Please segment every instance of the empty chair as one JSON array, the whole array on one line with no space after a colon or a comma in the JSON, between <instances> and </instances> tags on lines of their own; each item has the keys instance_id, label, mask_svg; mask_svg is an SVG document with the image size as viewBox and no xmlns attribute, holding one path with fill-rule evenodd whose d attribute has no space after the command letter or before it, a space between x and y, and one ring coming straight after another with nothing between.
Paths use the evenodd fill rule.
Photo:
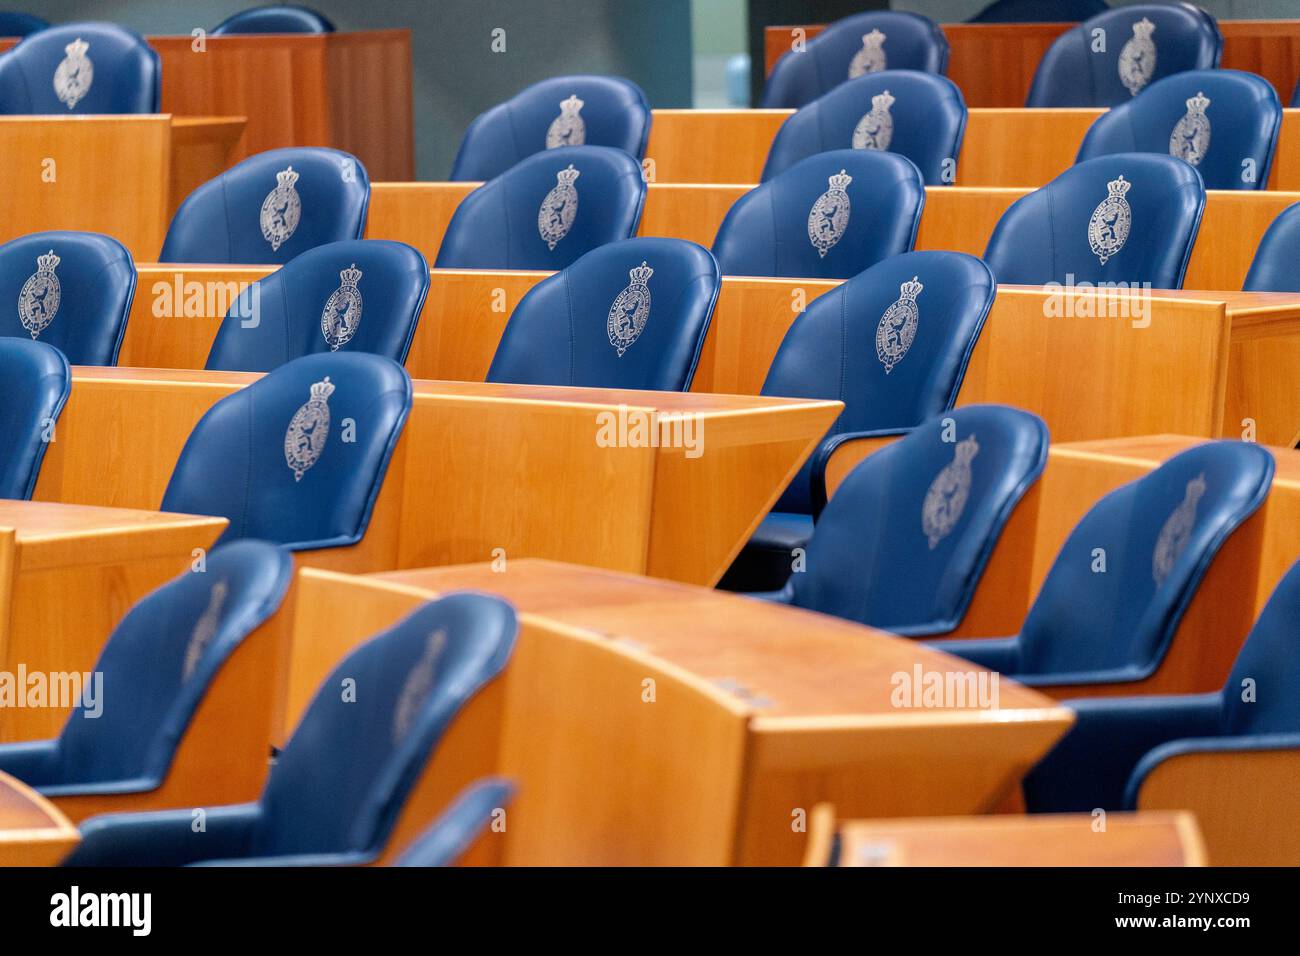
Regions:
<instances>
[{"instance_id":1,"label":"empty chair","mask_svg":"<svg viewBox=\"0 0 1300 956\"><path fill-rule=\"evenodd\" d=\"M962 94L955 84L944 76L908 70L892 70L849 80L801 108L781 126L770 148L761 179L765 182L802 159L829 150L853 149L885 150L904 156L917 165L927 185L953 184L967 113Z\"/></svg>"},{"instance_id":2,"label":"empty chair","mask_svg":"<svg viewBox=\"0 0 1300 956\"><path fill-rule=\"evenodd\" d=\"M350 153L318 147L297 147L266 151L249 157L192 192L181 204L170 223L159 261L229 264L283 264L310 249L330 242L363 238L370 187L366 168Z\"/></svg>"},{"instance_id":3,"label":"empty chair","mask_svg":"<svg viewBox=\"0 0 1300 956\"><path fill-rule=\"evenodd\" d=\"M1067 22L1081 22L1111 9L1103 0L995 0L966 22L975 23Z\"/></svg>"},{"instance_id":4,"label":"empty chair","mask_svg":"<svg viewBox=\"0 0 1300 956\"><path fill-rule=\"evenodd\" d=\"M291 4L256 7L241 11L227 18L210 31L213 36L240 34L316 34L331 33L335 31L335 25L322 14L307 7Z\"/></svg>"},{"instance_id":5,"label":"empty chair","mask_svg":"<svg viewBox=\"0 0 1300 956\"><path fill-rule=\"evenodd\" d=\"M428 830L407 848L394 864L403 867L441 867L453 865L493 821L494 815L503 810L514 795L514 787L509 781L497 778L486 778L468 787Z\"/></svg>"},{"instance_id":6,"label":"empty chair","mask_svg":"<svg viewBox=\"0 0 1300 956\"><path fill-rule=\"evenodd\" d=\"M572 265L534 286L513 310L487 374L487 382L684 391L690 387L722 280L717 265L709 251L692 242L669 238L637 238L606 244L583 256Z\"/></svg>"},{"instance_id":7,"label":"empty chair","mask_svg":"<svg viewBox=\"0 0 1300 956\"><path fill-rule=\"evenodd\" d=\"M465 131L449 178L454 181L491 180L536 152L567 146L595 145L621 149L639 160L644 156L651 120L650 108L641 87L621 77L593 75L572 75L551 78L529 86L510 99L479 115Z\"/></svg>"},{"instance_id":8,"label":"empty chair","mask_svg":"<svg viewBox=\"0 0 1300 956\"><path fill-rule=\"evenodd\" d=\"M564 147L533 154L469 194L457 208L445 232L435 264L437 268L555 270L566 267L591 250L606 243L631 237L636 234L647 189L639 163L622 149L595 146Z\"/></svg>"},{"instance_id":9,"label":"empty chair","mask_svg":"<svg viewBox=\"0 0 1300 956\"><path fill-rule=\"evenodd\" d=\"M297 358L216 403L196 424L181 452L160 506L164 511L225 516L230 523L221 539L260 538L297 550L345 546L362 539L393 451L412 404L412 385L404 369L390 358L360 353L324 353Z\"/></svg>"},{"instance_id":10,"label":"empty chair","mask_svg":"<svg viewBox=\"0 0 1300 956\"><path fill-rule=\"evenodd\" d=\"M1198 169L1207 189L1265 189L1282 117L1282 108L1272 85L1261 77L1241 71L1216 69L1180 72L1154 82L1130 101L1111 108L1096 120L1083 140L1076 161L1117 153L1142 152L1166 154L1182 159Z\"/></svg>"},{"instance_id":11,"label":"empty chair","mask_svg":"<svg viewBox=\"0 0 1300 956\"><path fill-rule=\"evenodd\" d=\"M1264 447L1244 442L1216 441L1199 445L1168 460L1158 469L1105 495L1077 524L1054 561L1018 635L1011 637L935 642L937 647L1036 686L1137 682L1158 670L1190 601L1224 542L1265 501L1274 471L1273 457Z\"/></svg>"},{"instance_id":12,"label":"empty chair","mask_svg":"<svg viewBox=\"0 0 1300 956\"><path fill-rule=\"evenodd\" d=\"M914 244L925 199L925 187L918 169L907 159L896 154L862 150L842 149L810 156L737 199L721 223L712 250L724 275L812 278L848 278L886 258L909 251Z\"/></svg>"},{"instance_id":13,"label":"empty chair","mask_svg":"<svg viewBox=\"0 0 1300 956\"><path fill-rule=\"evenodd\" d=\"M943 33L932 20L915 13L894 11L872 11L843 18L831 24L801 50L790 50L776 63L767 79L761 106L765 108L798 108L822 96L844 81L869 73L887 70L914 70L942 74L946 70L949 48Z\"/></svg>"},{"instance_id":14,"label":"empty chair","mask_svg":"<svg viewBox=\"0 0 1300 956\"><path fill-rule=\"evenodd\" d=\"M1058 37L1039 63L1025 106L1032 107L1107 107L1127 102L1155 80L1183 71L1212 69L1218 66L1223 40L1214 17L1189 3L1163 3L1122 6L1097 15Z\"/></svg>"},{"instance_id":15,"label":"empty chair","mask_svg":"<svg viewBox=\"0 0 1300 956\"><path fill-rule=\"evenodd\" d=\"M0 377L6 385L0 401L0 447L5 451L0 457L0 499L31 499L47 444L56 437L56 422L69 396L71 382L69 362L57 348L28 339L0 337Z\"/></svg>"},{"instance_id":16,"label":"empty chair","mask_svg":"<svg viewBox=\"0 0 1300 956\"><path fill-rule=\"evenodd\" d=\"M0 37L24 37L30 34L50 27L48 21L33 15L16 11L0 11Z\"/></svg>"},{"instance_id":17,"label":"empty chair","mask_svg":"<svg viewBox=\"0 0 1300 956\"><path fill-rule=\"evenodd\" d=\"M990 238L984 258L1001 284L1108 283L1121 288L1149 283L1152 288L1180 289L1205 204L1205 190L1197 169L1173 157L1142 153L1124 153L1088 160L1071 167L1043 187L1016 201L1002 216Z\"/></svg>"},{"instance_id":18,"label":"empty chair","mask_svg":"<svg viewBox=\"0 0 1300 956\"><path fill-rule=\"evenodd\" d=\"M0 246L0 302L9 303L9 310L0 314L0 336L30 337L60 349L72 365L115 366L134 295L137 273L130 253L116 238L89 232L53 231L25 235Z\"/></svg>"},{"instance_id":19,"label":"empty chair","mask_svg":"<svg viewBox=\"0 0 1300 956\"><path fill-rule=\"evenodd\" d=\"M1300 260L1300 202L1287 207L1273 220L1260 242L1243 285L1244 291L1300 292L1300 271L1295 267Z\"/></svg>"},{"instance_id":20,"label":"empty chair","mask_svg":"<svg viewBox=\"0 0 1300 956\"><path fill-rule=\"evenodd\" d=\"M0 114L115 114L158 113L160 108L161 72L159 57L138 33L111 23L77 22L43 29L29 35L8 53L0 56Z\"/></svg>"},{"instance_id":21,"label":"empty chair","mask_svg":"<svg viewBox=\"0 0 1300 956\"><path fill-rule=\"evenodd\" d=\"M82 823L82 842L64 863L70 865L179 865L198 862L264 865L342 864L370 861L383 851L400 813L455 717L507 664L518 628L513 608L498 598L462 591L428 603L350 653L323 682L269 773L264 791L256 802L208 808L205 832L194 832L192 809L97 816Z\"/></svg>"},{"instance_id":22,"label":"empty chair","mask_svg":"<svg viewBox=\"0 0 1300 956\"><path fill-rule=\"evenodd\" d=\"M813 516L822 505L812 487L812 469L837 445L851 436L901 434L954 405L972 352L996 294L995 279L981 260L959 252L919 251L888 258L812 301L790 327L774 359L762 388L762 395L842 401L845 408L818 449L803 466L758 528L719 586L730 590L761 591L780 589L790 574L795 549L805 547L813 532Z\"/></svg>"},{"instance_id":23,"label":"empty chair","mask_svg":"<svg viewBox=\"0 0 1300 956\"><path fill-rule=\"evenodd\" d=\"M325 244L303 253L272 274L248 287L232 306L218 330L205 368L221 370L270 371L293 359L309 354L344 350L381 355L404 363L430 283L428 265L419 251L403 243L384 240L347 240Z\"/></svg>"}]
</instances>

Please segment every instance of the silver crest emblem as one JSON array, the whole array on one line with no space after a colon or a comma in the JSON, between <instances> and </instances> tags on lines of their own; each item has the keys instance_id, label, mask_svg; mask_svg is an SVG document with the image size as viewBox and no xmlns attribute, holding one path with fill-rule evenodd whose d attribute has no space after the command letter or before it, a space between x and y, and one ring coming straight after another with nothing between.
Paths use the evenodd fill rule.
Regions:
<instances>
[{"instance_id":1,"label":"silver crest emblem","mask_svg":"<svg viewBox=\"0 0 1300 956\"><path fill-rule=\"evenodd\" d=\"M220 618L229 590L227 582L223 580L217 582L212 589L207 606L196 623L186 650L183 666L182 680L186 681L192 676L209 644L216 633L220 622Z\"/></svg>"},{"instance_id":2,"label":"silver crest emblem","mask_svg":"<svg viewBox=\"0 0 1300 956\"><path fill-rule=\"evenodd\" d=\"M35 341L57 316L61 301L61 285L54 271L61 260L51 249L48 253L37 258L38 270L25 281L20 291L18 303L20 322Z\"/></svg>"},{"instance_id":3,"label":"silver crest emblem","mask_svg":"<svg viewBox=\"0 0 1300 956\"><path fill-rule=\"evenodd\" d=\"M330 413L327 401L336 388L326 375L323 381L310 385L310 399L297 410L292 418L285 434L284 445L286 463L294 473L295 481L300 481L304 473L316 463L324 448L330 429Z\"/></svg>"},{"instance_id":4,"label":"silver crest emblem","mask_svg":"<svg viewBox=\"0 0 1300 956\"><path fill-rule=\"evenodd\" d=\"M1148 19L1144 17L1132 25L1134 35L1125 44L1121 50L1118 62L1118 70L1121 81L1132 95L1136 95L1149 83L1155 71L1157 52L1152 36L1156 26Z\"/></svg>"},{"instance_id":5,"label":"silver crest emblem","mask_svg":"<svg viewBox=\"0 0 1300 956\"><path fill-rule=\"evenodd\" d=\"M53 78L53 85L57 98L71 110L86 96L92 85L94 73L93 64L87 54L89 43L77 37L73 42L65 47L66 57L57 65Z\"/></svg>"},{"instance_id":6,"label":"silver crest emblem","mask_svg":"<svg viewBox=\"0 0 1300 956\"><path fill-rule=\"evenodd\" d=\"M398 697L393 720L393 740L398 742L409 730L424 701L433 685L436 673L436 667L446 644L446 632L440 629L428 636L423 654L412 668Z\"/></svg>"},{"instance_id":7,"label":"silver crest emblem","mask_svg":"<svg viewBox=\"0 0 1300 956\"><path fill-rule=\"evenodd\" d=\"M567 169L561 170L557 173L557 185L548 192L541 205L538 215L538 226L539 234L551 250L568 234L575 220L579 198L574 184L580 173L571 163Z\"/></svg>"},{"instance_id":8,"label":"silver crest emblem","mask_svg":"<svg viewBox=\"0 0 1300 956\"><path fill-rule=\"evenodd\" d=\"M546 150L566 146L579 146L585 144L585 122L580 114L581 109L586 104L574 94L560 103L561 112L552 122L548 128L546 136Z\"/></svg>"},{"instance_id":9,"label":"silver crest emblem","mask_svg":"<svg viewBox=\"0 0 1300 956\"><path fill-rule=\"evenodd\" d=\"M271 245L272 249L276 250L291 237L299 224L301 213L301 203L299 195L294 186L300 175L290 166L276 174L277 184L265 198L261 208L260 221L263 236Z\"/></svg>"},{"instance_id":10,"label":"silver crest emblem","mask_svg":"<svg viewBox=\"0 0 1300 956\"><path fill-rule=\"evenodd\" d=\"M341 285L329 297L321 315L321 331L327 343L334 352L353 338L362 318L362 298L358 285L363 273L354 264L340 272Z\"/></svg>"},{"instance_id":11,"label":"silver crest emblem","mask_svg":"<svg viewBox=\"0 0 1300 956\"><path fill-rule=\"evenodd\" d=\"M1186 547L1195 521L1197 506L1206 489L1205 477L1204 472L1187 483L1183 500L1168 517L1161 529L1154 550L1152 564L1153 576L1157 586L1161 585Z\"/></svg>"},{"instance_id":12,"label":"silver crest emblem","mask_svg":"<svg viewBox=\"0 0 1300 956\"><path fill-rule=\"evenodd\" d=\"M954 447L954 460L941 470L929 487L922 508L922 528L932 549L951 532L961 517L968 499L971 485L971 463L980 448L973 433Z\"/></svg>"},{"instance_id":13,"label":"silver crest emblem","mask_svg":"<svg viewBox=\"0 0 1300 956\"><path fill-rule=\"evenodd\" d=\"M654 270L643 261L641 265L630 270L630 284L618 294L607 316L607 328L609 340L621 359L627 349L638 340L645 326L650 308L651 298L647 283Z\"/></svg>"},{"instance_id":14,"label":"silver crest emblem","mask_svg":"<svg viewBox=\"0 0 1300 956\"><path fill-rule=\"evenodd\" d=\"M860 119L853 132L851 146L856 149L888 150L892 137L894 126L890 108L896 99L886 90L880 94L872 97L872 109Z\"/></svg>"},{"instance_id":15,"label":"silver crest emblem","mask_svg":"<svg viewBox=\"0 0 1300 956\"><path fill-rule=\"evenodd\" d=\"M828 177L828 190L820 195L810 210L807 222L807 229L810 242L818 251L820 257L824 257L830 249L836 245L844 235L851 213L851 203L846 191L848 185L853 181L843 168L839 173Z\"/></svg>"},{"instance_id":16,"label":"silver crest emblem","mask_svg":"<svg viewBox=\"0 0 1300 956\"><path fill-rule=\"evenodd\" d=\"M1211 136L1211 125L1206 112L1211 101L1199 91L1195 96L1186 100L1187 112L1177 123L1171 135L1169 146L1170 155L1181 159L1196 167L1208 152Z\"/></svg>"},{"instance_id":17,"label":"silver crest emblem","mask_svg":"<svg viewBox=\"0 0 1300 956\"><path fill-rule=\"evenodd\" d=\"M883 46L887 35L874 28L870 33L863 36L863 46L850 61L848 76L854 78L870 73L886 70L886 56Z\"/></svg>"},{"instance_id":18,"label":"silver crest emblem","mask_svg":"<svg viewBox=\"0 0 1300 956\"><path fill-rule=\"evenodd\" d=\"M912 280L900 284L900 298L890 305L879 321L876 336L877 357L884 366L888 375L907 353L913 343L918 324L919 314L916 299L924 288L915 275Z\"/></svg>"},{"instance_id":19,"label":"silver crest emblem","mask_svg":"<svg viewBox=\"0 0 1300 956\"><path fill-rule=\"evenodd\" d=\"M1125 197L1132 185L1121 174L1117 179L1108 183L1108 195L1093 211L1088 226L1088 240L1092 251L1103 265L1123 248L1130 232L1132 218L1131 209Z\"/></svg>"}]
</instances>

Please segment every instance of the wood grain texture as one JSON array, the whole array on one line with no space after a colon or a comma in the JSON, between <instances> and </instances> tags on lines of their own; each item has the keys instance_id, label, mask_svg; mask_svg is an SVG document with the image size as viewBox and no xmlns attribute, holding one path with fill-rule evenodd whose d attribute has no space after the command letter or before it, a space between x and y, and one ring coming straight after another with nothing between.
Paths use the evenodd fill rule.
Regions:
<instances>
[{"instance_id":1,"label":"wood grain texture","mask_svg":"<svg viewBox=\"0 0 1300 956\"><path fill-rule=\"evenodd\" d=\"M81 841L76 828L55 806L20 781L0 771L0 867L19 866L55 866Z\"/></svg>"},{"instance_id":2,"label":"wood grain texture","mask_svg":"<svg viewBox=\"0 0 1300 956\"><path fill-rule=\"evenodd\" d=\"M647 179L652 183L745 184L759 182L769 149L777 131L793 110L752 110L659 109L652 111L652 124L646 152Z\"/></svg>"}]
</instances>

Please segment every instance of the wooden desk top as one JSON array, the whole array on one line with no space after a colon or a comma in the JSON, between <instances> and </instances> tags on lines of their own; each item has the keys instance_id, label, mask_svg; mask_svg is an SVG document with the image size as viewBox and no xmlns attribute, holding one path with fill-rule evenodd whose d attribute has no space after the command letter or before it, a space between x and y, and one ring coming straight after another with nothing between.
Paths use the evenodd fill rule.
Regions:
<instances>
[{"instance_id":1,"label":"wooden desk top","mask_svg":"<svg viewBox=\"0 0 1300 956\"><path fill-rule=\"evenodd\" d=\"M1051 454L1066 457L1093 457L1122 462L1130 462L1148 467L1155 467L1177 454L1203 442L1207 439L1181 435L1152 435L1065 443L1052 446ZM1267 446L1277 464L1274 481L1300 485L1300 450Z\"/></svg>"},{"instance_id":2,"label":"wooden desk top","mask_svg":"<svg viewBox=\"0 0 1300 956\"><path fill-rule=\"evenodd\" d=\"M45 502L0 499L0 528L12 528L20 545L88 535L99 535L140 530L190 529L209 526L223 529L228 522L224 518L122 508L115 508Z\"/></svg>"},{"instance_id":3,"label":"wooden desk top","mask_svg":"<svg viewBox=\"0 0 1300 956\"><path fill-rule=\"evenodd\" d=\"M57 864L79 840L78 831L67 818L47 800L22 782L0 771L0 866L43 866Z\"/></svg>"}]
</instances>

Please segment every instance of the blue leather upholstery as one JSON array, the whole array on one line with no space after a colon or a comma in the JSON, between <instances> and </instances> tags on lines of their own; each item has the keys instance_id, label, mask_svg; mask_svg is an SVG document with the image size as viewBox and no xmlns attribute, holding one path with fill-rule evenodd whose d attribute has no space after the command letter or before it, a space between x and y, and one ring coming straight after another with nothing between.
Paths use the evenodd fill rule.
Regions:
<instances>
[{"instance_id":1,"label":"blue leather upholstery","mask_svg":"<svg viewBox=\"0 0 1300 956\"><path fill-rule=\"evenodd\" d=\"M1273 457L1263 446L1235 441L1215 441L1199 445L1174 457L1149 474L1106 495L1078 523L1059 552L1017 637L935 642L934 646L1033 685L1097 684L1138 681L1150 676L1160 665L1184 613L1222 544L1266 499L1274 471ZM1094 570L1103 557L1105 571Z\"/></svg>"},{"instance_id":2,"label":"blue leather upholstery","mask_svg":"<svg viewBox=\"0 0 1300 956\"><path fill-rule=\"evenodd\" d=\"M216 675L245 638L278 610L293 576L293 560L285 550L263 542L242 541L211 550L202 574L189 569L138 601L114 628L92 672L103 679L90 698L73 709L58 738L0 745L0 768L49 796L144 793L161 787L180 743ZM247 753L250 762L264 759L264 753Z\"/></svg>"},{"instance_id":3,"label":"blue leather upholstery","mask_svg":"<svg viewBox=\"0 0 1300 956\"><path fill-rule=\"evenodd\" d=\"M1152 288L1180 289L1205 204L1205 190L1197 169L1174 157L1143 153L1124 153L1088 160L1071 167L1043 187L1016 201L1002 216L989 241L984 258L1000 284L1093 283L1150 284Z\"/></svg>"},{"instance_id":4,"label":"blue leather upholstery","mask_svg":"<svg viewBox=\"0 0 1300 956\"><path fill-rule=\"evenodd\" d=\"M195 190L182 202L171 223L158 261L233 264L283 264L310 249L330 242L363 238L370 187L366 168L350 153L318 147L296 147L268 151L251 156Z\"/></svg>"},{"instance_id":5,"label":"blue leather upholstery","mask_svg":"<svg viewBox=\"0 0 1300 956\"><path fill-rule=\"evenodd\" d=\"M0 402L0 468L0 499L30 499L36 484L47 442L57 437L55 425L70 393L71 382L68 361L59 350L46 344L25 339L0 337L0 379L5 383Z\"/></svg>"},{"instance_id":6,"label":"blue leather upholstery","mask_svg":"<svg viewBox=\"0 0 1300 956\"><path fill-rule=\"evenodd\" d=\"M212 36L241 34L319 34L335 32L335 25L318 11L299 5L285 4L256 7L241 11L227 18L210 31Z\"/></svg>"},{"instance_id":7,"label":"blue leather upholstery","mask_svg":"<svg viewBox=\"0 0 1300 956\"><path fill-rule=\"evenodd\" d=\"M1252 629L1222 690L1206 694L1094 699L1068 702L1077 715L1076 723L1052 752L1027 776L1024 785L1027 806L1032 812L1135 808L1143 782L1162 762L1182 754L1210 751L1300 749L1300 611L1300 566L1297 562L1280 581ZM1248 685L1253 691L1253 700L1243 700Z\"/></svg>"},{"instance_id":8,"label":"blue leather upholstery","mask_svg":"<svg viewBox=\"0 0 1300 956\"><path fill-rule=\"evenodd\" d=\"M534 154L468 195L458 206L446 230L435 264L435 268L554 270L565 268L584 254L606 243L635 236L647 190L639 163L629 153L611 147L579 146L563 147Z\"/></svg>"},{"instance_id":9,"label":"blue leather upholstery","mask_svg":"<svg viewBox=\"0 0 1300 956\"><path fill-rule=\"evenodd\" d=\"M193 833L191 809L97 816L82 823L83 841L65 863L71 865L179 865L193 862L288 865L300 862L352 862L372 858L384 848L404 804L453 720L479 691L505 668L515 642L517 623L513 608L498 598L462 591L425 604L397 624L356 648L325 679L273 767L259 802L208 809L206 832Z\"/></svg>"},{"instance_id":10,"label":"blue leather upholstery","mask_svg":"<svg viewBox=\"0 0 1300 956\"><path fill-rule=\"evenodd\" d=\"M1295 268L1300 259L1300 202L1283 209L1272 222L1261 240L1243 285L1244 291L1300 292L1300 269Z\"/></svg>"},{"instance_id":11,"label":"blue leather upholstery","mask_svg":"<svg viewBox=\"0 0 1300 956\"><path fill-rule=\"evenodd\" d=\"M1102 0L996 0L965 22L974 23L1070 22L1080 22L1108 11L1110 7Z\"/></svg>"},{"instance_id":12,"label":"blue leather upholstery","mask_svg":"<svg viewBox=\"0 0 1300 956\"><path fill-rule=\"evenodd\" d=\"M30 337L60 349L72 365L115 366L134 295L137 273L129 251L117 240L105 235L85 232L53 231L25 235L0 246L0 303L6 304L0 315L0 336Z\"/></svg>"},{"instance_id":13,"label":"blue leather upholstery","mask_svg":"<svg viewBox=\"0 0 1300 956\"><path fill-rule=\"evenodd\" d=\"M685 240L657 237L628 239L600 246L567 268L535 285L517 305L507 324L486 378L488 382L681 391L690 387L720 286L720 272L712 255L703 247Z\"/></svg>"},{"instance_id":14,"label":"blue leather upholstery","mask_svg":"<svg viewBox=\"0 0 1300 956\"><path fill-rule=\"evenodd\" d=\"M160 107L161 70L159 57L138 33L111 23L78 22L42 29L25 37L17 46L0 57L0 114L50 114L55 115L157 113Z\"/></svg>"},{"instance_id":15,"label":"blue leather upholstery","mask_svg":"<svg viewBox=\"0 0 1300 956\"><path fill-rule=\"evenodd\" d=\"M1273 85L1257 75L1240 71L1215 69L1180 72L1154 82L1130 101L1111 108L1094 122L1084 139L1075 161L1123 152L1148 152L1176 156L1197 167L1207 189L1265 189L1283 112Z\"/></svg>"},{"instance_id":16,"label":"blue leather upholstery","mask_svg":"<svg viewBox=\"0 0 1300 956\"><path fill-rule=\"evenodd\" d=\"M1026 103L1026 107L1105 107L1127 102L1151 81L1183 71L1212 69L1218 66L1223 40L1214 17L1187 2L1122 6L1087 20L1058 37L1040 61ZM1098 36L1105 37L1105 49L1094 53L1094 40Z\"/></svg>"},{"instance_id":17,"label":"blue leather upholstery","mask_svg":"<svg viewBox=\"0 0 1300 956\"><path fill-rule=\"evenodd\" d=\"M454 865L484 829L490 825L497 810L504 809L513 797L516 788L508 781L500 778L485 778L465 789L435 823L410 846L394 864L400 867L442 867Z\"/></svg>"},{"instance_id":18,"label":"blue leather upholstery","mask_svg":"<svg viewBox=\"0 0 1300 956\"><path fill-rule=\"evenodd\" d=\"M225 317L208 356L206 368L221 370L269 371L303 355L342 350L382 355L404 363L430 283L428 265L419 251L403 243L384 240L347 240L326 244L307 251L244 291Z\"/></svg>"},{"instance_id":19,"label":"blue leather upholstery","mask_svg":"<svg viewBox=\"0 0 1300 956\"><path fill-rule=\"evenodd\" d=\"M883 259L909 251L913 247L925 199L925 188L920 173L911 161L897 154L863 150L841 149L810 156L737 199L720 225L712 250L724 275L736 275L809 278L850 278Z\"/></svg>"},{"instance_id":20,"label":"blue leather upholstery","mask_svg":"<svg viewBox=\"0 0 1300 956\"><path fill-rule=\"evenodd\" d=\"M252 537L272 541L296 551L355 544L364 534L389 461L412 404L412 385L404 369L391 359L357 352L308 355L291 361L216 403L198 422L182 450L161 503L163 511L224 516L231 521L221 541Z\"/></svg>"},{"instance_id":21,"label":"blue leather upholstery","mask_svg":"<svg viewBox=\"0 0 1300 956\"><path fill-rule=\"evenodd\" d=\"M967 115L963 96L955 84L944 76L909 70L892 70L848 80L800 109L780 127L768 154L761 179L764 183L806 157L827 151L850 148L886 150L907 157L917 166L928 186L953 183Z\"/></svg>"},{"instance_id":22,"label":"blue leather upholstery","mask_svg":"<svg viewBox=\"0 0 1300 956\"><path fill-rule=\"evenodd\" d=\"M464 134L449 178L453 181L479 181L493 179L533 153L564 146L595 145L622 149L639 160L644 156L651 120L650 108L641 87L621 77L594 75L557 76L529 86L510 99L476 117Z\"/></svg>"},{"instance_id":23,"label":"blue leather upholstery","mask_svg":"<svg viewBox=\"0 0 1300 956\"><path fill-rule=\"evenodd\" d=\"M17 11L0 11L0 36L7 37L23 37L27 35L50 27L49 22L37 16Z\"/></svg>"},{"instance_id":24,"label":"blue leather upholstery","mask_svg":"<svg viewBox=\"0 0 1300 956\"><path fill-rule=\"evenodd\" d=\"M779 599L795 605L912 637L947 633L960 624L993 549L1012 510L1045 468L1049 437L1046 426L1037 416L1005 406L973 405L947 412L916 427L905 437L867 457L844 480L822 513L808 547L806 570L793 575Z\"/></svg>"},{"instance_id":25,"label":"blue leather upholstery","mask_svg":"<svg viewBox=\"0 0 1300 956\"><path fill-rule=\"evenodd\" d=\"M780 58L768 76L761 105L765 108L798 108L825 94L843 82L867 72L904 69L941 74L946 71L949 49L946 38L936 23L919 14L896 11L873 11L842 18L829 25L820 35L809 41L802 52L789 51Z\"/></svg>"}]
</instances>

